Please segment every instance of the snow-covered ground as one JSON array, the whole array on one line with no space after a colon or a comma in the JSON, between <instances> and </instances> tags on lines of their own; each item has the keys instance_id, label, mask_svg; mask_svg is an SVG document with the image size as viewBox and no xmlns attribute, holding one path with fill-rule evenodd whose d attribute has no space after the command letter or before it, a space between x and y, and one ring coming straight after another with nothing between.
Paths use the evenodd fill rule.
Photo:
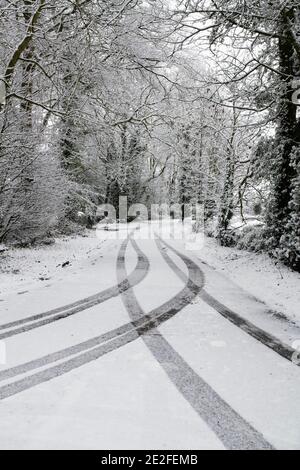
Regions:
<instances>
[{"instance_id":1,"label":"snow-covered ground","mask_svg":"<svg viewBox=\"0 0 300 470\"><path fill-rule=\"evenodd\" d=\"M266 254L259 254L242 251L232 248L228 248L220 247L214 239L206 238L203 249L198 253L198 257L250 293L267 304L274 312L283 313L286 317L300 325L300 274L295 272L284 266L275 262Z\"/></svg>"},{"instance_id":2,"label":"snow-covered ground","mask_svg":"<svg viewBox=\"0 0 300 470\"><path fill-rule=\"evenodd\" d=\"M79 236L60 238L57 239L55 244L47 246L40 246L32 248L3 250L0 254L0 300L5 294L23 292L29 289L33 286L39 285L43 286L50 281L57 280L67 273L71 273L75 271L79 268L84 268L89 263L93 262L94 258L99 258L100 253L103 242L97 238L94 232L89 231L83 236Z\"/></svg>"},{"instance_id":3,"label":"snow-covered ground","mask_svg":"<svg viewBox=\"0 0 300 470\"><path fill-rule=\"evenodd\" d=\"M218 271L255 297L266 303L266 306L278 313L284 314L287 318L300 325L300 274L295 272L271 259L267 254L257 254L230 248L221 247L214 239L206 238L203 248L194 255ZM84 236L65 237L57 239L54 245L32 248L8 250L0 254L0 301L5 294L14 293L23 293L37 285L44 286L50 281L58 280L65 276L65 272L71 274L92 264L95 259L99 260L104 241L100 239L94 231L87 231Z\"/></svg>"},{"instance_id":4,"label":"snow-covered ground","mask_svg":"<svg viewBox=\"0 0 300 470\"><path fill-rule=\"evenodd\" d=\"M217 247L212 240L207 240L201 251L184 251L184 241L170 240L160 249L155 240L136 240L140 253L130 244L122 255L122 240L98 238L94 231L86 236L58 240L56 245L28 250L15 250L2 255L0 325L6 349L6 362L0 365L0 449L210 449L263 447L270 444L278 449L300 449L300 377L297 365L226 319L201 297L201 284L195 292L184 287L186 283L179 274L202 277L200 271L205 275L205 290L216 299L289 345L300 336L299 329L265 313L269 307L254 299L251 285L238 286L239 276L255 276L255 269L249 268L249 257L257 260L255 266L260 269L270 266L260 278L272 288L274 272L268 262L258 256ZM70 306L62 312L67 314L58 318L47 310L66 305L111 288L124 278L123 268L128 273L135 271L139 279L131 290L118 291L105 301L86 306L70 314ZM146 323L156 310L161 316L165 310L171 315L155 327L136 329L137 315ZM235 282L230 281L229 255L239 261ZM27 316L45 312L41 324L37 318L26 323ZM197 262L191 268L181 253ZM177 268L166 262L167 254ZM19 325L6 325L15 320ZM289 274L294 279L300 279L293 273ZM51 278L41 282L40 277ZM211 268L201 260L217 268ZM26 290L26 295L17 295Z\"/></svg>"}]
</instances>

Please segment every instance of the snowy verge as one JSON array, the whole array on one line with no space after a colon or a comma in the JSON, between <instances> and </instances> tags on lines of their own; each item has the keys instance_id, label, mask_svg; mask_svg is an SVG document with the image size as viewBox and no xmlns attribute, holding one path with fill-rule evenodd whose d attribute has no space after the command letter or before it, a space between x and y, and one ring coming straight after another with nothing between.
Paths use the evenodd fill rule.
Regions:
<instances>
[{"instance_id":1,"label":"snowy verge","mask_svg":"<svg viewBox=\"0 0 300 470\"><path fill-rule=\"evenodd\" d=\"M87 231L83 236L73 236L58 238L53 245L27 248L17 248L0 251L0 300L3 295L23 290L37 283L41 284L57 277L61 276L63 271L70 271L77 268L79 264L83 264L91 261L98 256L103 242L97 238L95 232L91 231Z\"/></svg>"},{"instance_id":2,"label":"snowy verge","mask_svg":"<svg viewBox=\"0 0 300 470\"><path fill-rule=\"evenodd\" d=\"M276 264L267 254L260 254L242 251L232 248L226 248L219 246L215 239L206 238L204 248L198 252L198 257L212 267L221 272L239 286L267 304L270 308L283 314L290 320L300 324L300 274L295 272L280 264Z\"/></svg>"}]
</instances>

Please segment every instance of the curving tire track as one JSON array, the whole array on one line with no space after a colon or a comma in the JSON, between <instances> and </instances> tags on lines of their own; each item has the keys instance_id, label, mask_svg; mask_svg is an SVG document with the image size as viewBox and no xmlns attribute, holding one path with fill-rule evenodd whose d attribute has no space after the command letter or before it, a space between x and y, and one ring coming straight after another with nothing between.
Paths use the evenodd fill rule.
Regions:
<instances>
[{"instance_id":1,"label":"curving tire track","mask_svg":"<svg viewBox=\"0 0 300 470\"><path fill-rule=\"evenodd\" d=\"M189 272L189 277L183 290L169 301L146 315L139 306L133 293L132 286L128 284L128 289L120 292L132 318L132 322L98 337L72 347L5 371L0 373L0 380L2 381L64 359L71 356L68 360L0 387L0 399L2 400L60 376L89 363L141 337L179 391L218 436L227 448L234 449L272 449L271 445L253 428L221 399L212 388L201 379L158 332L157 327L174 316L191 302L200 292L204 283L203 275L197 265L180 253L176 252L187 265ZM132 244L138 253L139 259L143 263L142 271L144 277L149 269L149 261L132 239ZM126 274L125 258L121 257L118 261L118 275Z\"/></svg>"},{"instance_id":2,"label":"curving tire track","mask_svg":"<svg viewBox=\"0 0 300 470\"><path fill-rule=\"evenodd\" d=\"M171 381L182 395L199 415L215 433L227 449L234 450L273 450L272 445L257 431L222 399L188 364L172 347L156 328L162 322L157 322L156 326L147 331L137 331L153 356L164 370ZM175 302L174 311L170 317L175 315L191 302L201 291L205 282L203 274L199 267L193 261L171 247L169 248L182 259L188 268L188 277L185 276L186 288L182 291L180 301L184 303L179 309L176 305L179 299L174 298L170 302ZM123 301L129 315L133 322L139 321L141 318L145 318L145 314L131 288L122 294ZM122 274L126 276L126 269L124 265ZM132 241L137 249L136 243Z\"/></svg>"},{"instance_id":3,"label":"curving tire track","mask_svg":"<svg viewBox=\"0 0 300 470\"><path fill-rule=\"evenodd\" d=\"M199 296L202 300L230 322L236 326L268 348L273 350L276 353L294 364L299 366L300 364L296 364L293 360L295 350L288 345L283 343L279 339L255 325L251 322L227 307L209 294L204 288L199 294ZM158 248L168 265L183 282L186 282L187 277L184 273L169 256L163 248L163 245L181 257L179 253L166 242L160 238L156 240Z\"/></svg>"},{"instance_id":4,"label":"curving tire track","mask_svg":"<svg viewBox=\"0 0 300 470\"><path fill-rule=\"evenodd\" d=\"M129 288L129 286L135 285L142 281L144 277L144 258L139 257L138 262L134 270L129 276L128 278L120 279L119 284L94 295L62 307L58 308L39 314L34 315L12 322L0 325L0 330L9 330L2 333L0 333L0 340L15 336L52 323L69 317L101 304L111 299L120 295L120 292L123 292ZM121 265L130 239L126 239L123 243L118 254L117 265Z\"/></svg>"},{"instance_id":5,"label":"curving tire track","mask_svg":"<svg viewBox=\"0 0 300 470\"><path fill-rule=\"evenodd\" d=\"M137 339L142 335L170 319L190 303L197 295L203 284L203 280L200 271L195 271L196 275L189 279L184 289L172 299L143 317L97 337L74 346L12 368L0 372L0 381L4 381L21 375L30 372L34 372L33 374L4 385L0 389L0 400L7 398L40 384L65 374L73 370L91 362ZM149 261L133 240L131 241L138 254L140 262L141 278L146 277L149 269ZM118 274L122 279L121 272L125 274L125 256L118 257L117 268ZM36 370L59 361L63 362L35 373ZM119 294L123 294L132 287L127 279L127 290L119 290ZM187 259L185 260L192 266L193 262ZM138 272L135 276L139 276Z\"/></svg>"}]
</instances>

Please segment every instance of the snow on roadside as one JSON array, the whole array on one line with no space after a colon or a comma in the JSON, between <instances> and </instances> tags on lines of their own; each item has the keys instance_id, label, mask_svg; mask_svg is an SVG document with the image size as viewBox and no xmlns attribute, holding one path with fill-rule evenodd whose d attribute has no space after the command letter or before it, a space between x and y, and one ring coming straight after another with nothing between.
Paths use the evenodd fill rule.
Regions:
<instances>
[{"instance_id":1,"label":"snow on roadside","mask_svg":"<svg viewBox=\"0 0 300 470\"><path fill-rule=\"evenodd\" d=\"M267 304L270 308L283 314L289 319L300 324L300 274L295 272L284 266L277 264L266 254L260 254L242 251L232 248L226 248L219 246L215 240L206 238L204 247L199 253L199 258L229 278L238 285L253 295Z\"/></svg>"},{"instance_id":2,"label":"snow on roadside","mask_svg":"<svg viewBox=\"0 0 300 470\"><path fill-rule=\"evenodd\" d=\"M3 295L23 290L37 283L42 283L61 275L63 270L71 270L86 261L98 257L103 241L99 240L94 232L88 232L83 236L78 236L58 238L55 244L48 246L41 246L21 249L21 248L0 251L0 300Z\"/></svg>"}]
</instances>

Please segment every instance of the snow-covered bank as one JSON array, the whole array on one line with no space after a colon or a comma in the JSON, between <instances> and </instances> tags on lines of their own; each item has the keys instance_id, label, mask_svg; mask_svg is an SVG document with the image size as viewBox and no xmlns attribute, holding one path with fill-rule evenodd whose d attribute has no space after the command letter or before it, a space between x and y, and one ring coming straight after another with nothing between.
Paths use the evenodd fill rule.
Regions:
<instances>
[{"instance_id":1,"label":"snow-covered bank","mask_svg":"<svg viewBox=\"0 0 300 470\"><path fill-rule=\"evenodd\" d=\"M97 238L95 233L88 230L84 236L78 236L61 238L57 239L55 244L48 246L43 246L20 249L9 249L0 253L0 297L9 293L23 291L34 284L47 282L61 276L64 270L71 270L76 268L87 261L91 262L94 258L99 257L99 251L103 242Z\"/></svg>"},{"instance_id":2,"label":"snow-covered bank","mask_svg":"<svg viewBox=\"0 0 300 470\"><path fill-rule=\"evenodd\" d=\"M238 285L256 297L264 302L272 309L283 314L288 318L296 323L300 324L300 274L293 271L280 264L276 264L267 254L259 254L242 251L232 248L226 248L219 246L215 240L207 238L204 247L199 253L199 258L229 278Z\"/></svg>"}]
</instances>

